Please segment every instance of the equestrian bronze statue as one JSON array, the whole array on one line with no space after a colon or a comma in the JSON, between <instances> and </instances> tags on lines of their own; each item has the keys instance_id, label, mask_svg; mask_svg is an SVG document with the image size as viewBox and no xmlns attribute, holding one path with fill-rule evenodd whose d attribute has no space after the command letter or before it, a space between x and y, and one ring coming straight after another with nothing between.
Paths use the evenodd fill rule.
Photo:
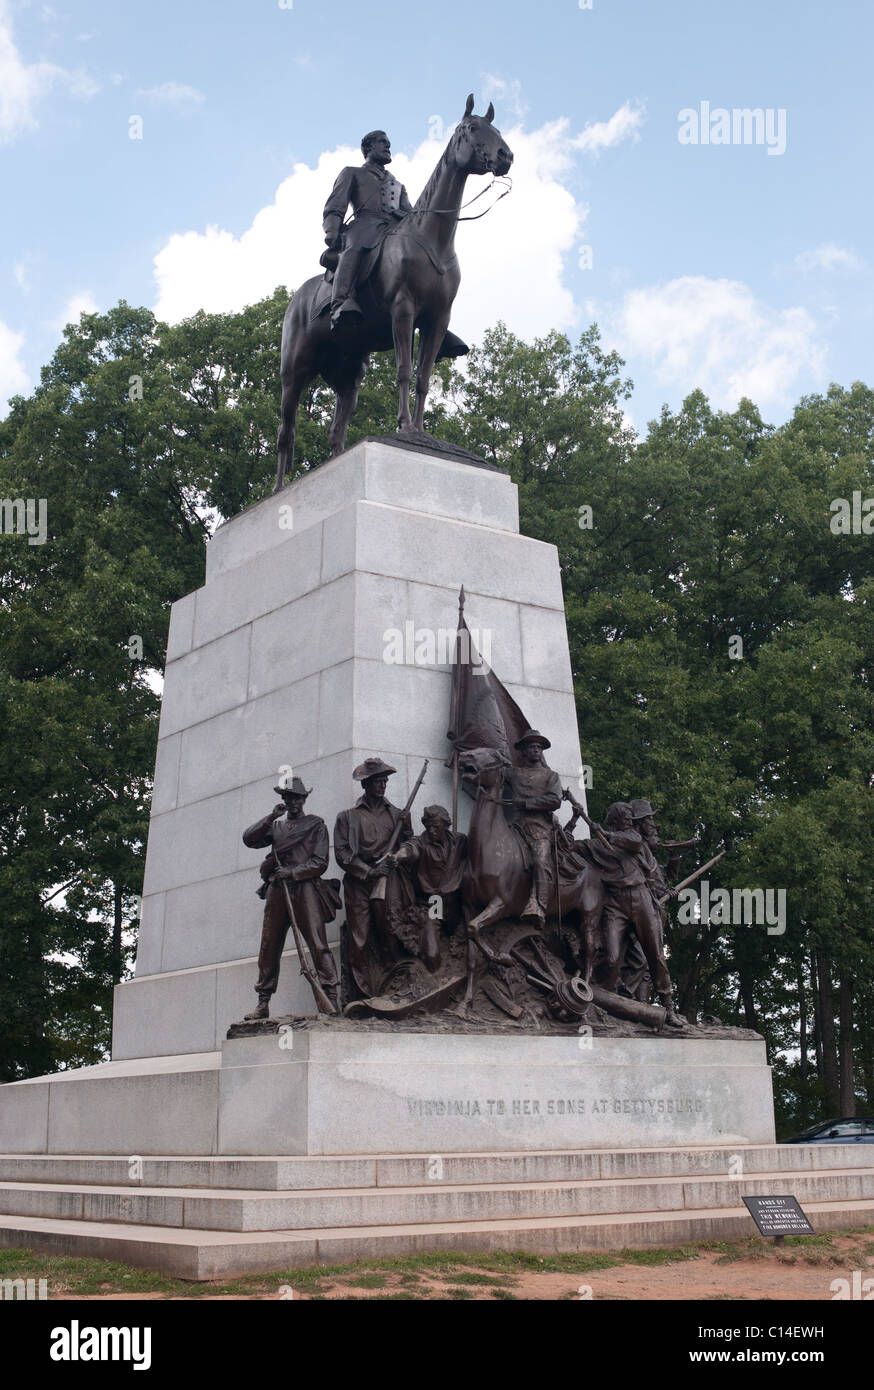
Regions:
<instances>
[{"instance_id":1,"label":"equestrian bronze statue","mask_svg":"<svg viewBox=\"0 0 874 1390\"><path fill-rule=\"evenodd\" d=\"M391 158L389 141L384 131L373 131L361 141L366 164L343 170L325 207L324 224L328 251L321 257L327 273L307 280L291 299L283 323L281 353L282 398L275 491L281 490L294 455L296 411L303 392L318 375L336 392L336 405L329 433L331 456L342 452L370 353L395 348L397 368L399 432L422 432L429 382L436 360L466 353L466 345L448 331L452 306L461 282L454 244L466 182L471 174L505 177L514 157L493 121L493 105L482 117L474 114L471 94L461 120L416 204L411 208L404 189L385 167ZM415 381L415 406L411 414L413 336L417 328L420 336ZM341 221L350 204L355 215L344 230Z\"/></svg>"}]
</instances>

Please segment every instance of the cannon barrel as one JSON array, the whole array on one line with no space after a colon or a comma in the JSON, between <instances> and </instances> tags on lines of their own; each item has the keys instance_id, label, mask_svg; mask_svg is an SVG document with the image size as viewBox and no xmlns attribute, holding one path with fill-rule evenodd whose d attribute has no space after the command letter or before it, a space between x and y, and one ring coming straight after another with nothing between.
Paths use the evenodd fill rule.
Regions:
<instances>
[{"instance_id":1,"label":"cannon barrel","mask_svg":"<svg viewBox=\"0 0 874 1390\"><path fill-rule=\"evenodd\" d=\"M630 1021L640 1023L659 1031L663 1028L666 1017L666 1009L659 1005L652 1005L619 995L595 985L591 985L593 1001L596 1006L617 1017Z\"/></svg>"}]
</instances>

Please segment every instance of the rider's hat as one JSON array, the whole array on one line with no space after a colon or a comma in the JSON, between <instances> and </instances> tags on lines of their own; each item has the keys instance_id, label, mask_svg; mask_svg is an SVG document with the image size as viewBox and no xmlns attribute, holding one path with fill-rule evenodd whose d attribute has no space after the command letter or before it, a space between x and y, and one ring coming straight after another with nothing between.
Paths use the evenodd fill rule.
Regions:
<instances>
[{"instance_id":1,"label":"rider's hat","mask_svg":"<svg viewBox=\"0 0 874 1390\"><path fill-rule=\"evenodd\" d=\"M543 748L547 749L551 747L550 741L541 733L537 729L529 728L515 744L514 747L518 750L527 744L533 742L539 742Z\"/></svg>"},{"instance_id":2,"label":"rider's hat","mask_svg":"<svg viewBox=\"0 0 874 1390\"><path fill-rule=\"evenodd\" d=\"M637 820L657 814L649 801L645 799L635 799L630 802L633 820Z\"/></svg>"}]
</instances>

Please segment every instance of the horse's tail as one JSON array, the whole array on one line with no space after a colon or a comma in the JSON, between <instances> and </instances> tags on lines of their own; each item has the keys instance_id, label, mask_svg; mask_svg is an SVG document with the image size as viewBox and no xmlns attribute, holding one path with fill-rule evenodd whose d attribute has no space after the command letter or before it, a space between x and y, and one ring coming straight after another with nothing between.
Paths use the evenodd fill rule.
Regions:
<instances>
[{"instance_id":1,"label":"horse's tail","mask_svg":"<svg viewBox=\"0 0 874 1390\"><path fill-rule=\"evenodd\" d=\"M320 275L311 278L305 282L293 293L285 313L282 326L280 376L284 381L289 373L293 356L292 350L296 338L303 333L313 317L313 310L320 287L324 285L324 277Z\"/></svg>"}]
</instances>

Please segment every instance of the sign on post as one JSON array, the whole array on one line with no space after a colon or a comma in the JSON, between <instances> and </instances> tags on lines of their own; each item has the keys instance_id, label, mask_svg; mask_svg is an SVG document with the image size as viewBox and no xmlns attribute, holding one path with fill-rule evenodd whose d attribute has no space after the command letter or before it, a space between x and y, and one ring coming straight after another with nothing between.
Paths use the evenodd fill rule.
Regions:
<instances>
[{"instance_id":1,"label":"sign on post","mask_svg":"<svg viewBox=\"0 0 874 1390\"><path fill-rule=\"evenodd\" d=\"M790 1235L800 1235L815 1234L814 1229L803 1212L796 1197L792 1195L777 1195L773 1196L744 1196L743 1200L756 1224L761 1236L780 1238Z\"/></svg>"}]
</instances>

